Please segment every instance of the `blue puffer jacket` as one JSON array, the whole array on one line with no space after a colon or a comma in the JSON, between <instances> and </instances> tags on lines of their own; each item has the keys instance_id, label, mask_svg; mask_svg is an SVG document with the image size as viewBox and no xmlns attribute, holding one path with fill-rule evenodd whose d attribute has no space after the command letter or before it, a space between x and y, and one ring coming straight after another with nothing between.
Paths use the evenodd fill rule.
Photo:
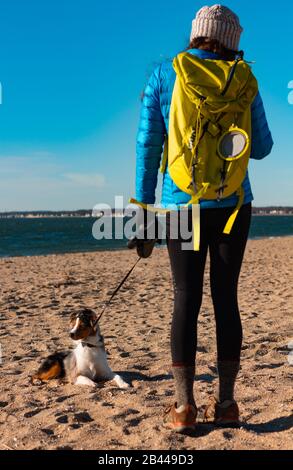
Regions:
<instances>
[{"instance_id":1,"label":"blue puffer jacket","mask_svg":"<svg viewBox=\"0 0 293 470\"><path fill-rule=\"evenodd\" d=\"M169 115L173 89L176 76L171 60L163 63L154 70L145 89L137 138L136 155L136 198L139 202L151 204L155 204L155 194L165 135L168 131L169 125ZM267 156L271 151L273 142L266 118L262 100L259 93L252 104L252 147L251 158L259 160ZM190 196L179 189L171 179L167 169L163 179L162 196L161 203L162 207L176 208L189 202ZM220 201L200 200L201 209L236 206L239 198L235 194ZM197 49L191 49L187 52L194 54L203 59L221 59L218 55L210 52ZM248 171L243 184L245 192L244 205L253 200Z\"/></svg>"}]
</instances>

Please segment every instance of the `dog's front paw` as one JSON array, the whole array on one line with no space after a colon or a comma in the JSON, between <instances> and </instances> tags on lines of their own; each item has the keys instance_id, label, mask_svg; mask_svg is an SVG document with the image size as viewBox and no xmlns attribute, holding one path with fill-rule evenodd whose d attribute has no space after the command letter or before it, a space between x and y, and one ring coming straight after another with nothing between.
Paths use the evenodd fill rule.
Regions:
<instances>
[{"instance_id":1,"label":"dog's front paw","mask_svg":"<svg viewBox=\"0 0 293 470\"><path fill-rule=\"evenodd\" d=\"M117 384L119 388L123 389L127 389L131 387L130 384L124 381L121 376L117 375L115 375L113 379L113 381Z\"/></svg>"},{"instance_id":2,"label":"dog's front paw","mask_svg":"<svg viewBox=\"0 0 293 470\"><path fill-rule=\"evenodd\" d=\"M120 388L125 389L131 388L131 385L130 384L125 382L126 381L122 381L122 384Z\"/></svg>"},{"instance_id":3,"label":"dog's front paw","mask_svg":"<svg viewBox=\"0 0 293 470\"><path fill-rule=\"evenodd\" d=\"M76 378L75 385L80 385L93 387L97 387L97 383L96 383L87 377L81 375Z\"/></svg>"}]
</instances>

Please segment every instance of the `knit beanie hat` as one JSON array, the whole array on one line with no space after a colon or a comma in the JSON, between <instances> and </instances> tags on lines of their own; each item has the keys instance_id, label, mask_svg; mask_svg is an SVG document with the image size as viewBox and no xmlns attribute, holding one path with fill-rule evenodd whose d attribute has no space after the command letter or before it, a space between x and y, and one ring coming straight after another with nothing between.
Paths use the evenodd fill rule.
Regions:
<instances>
[{"instance_id":1,"label":"knit beanie hat","mask_svg":"<svg viewBox=\"0 0 293 470\"><path fill-rule=\"evenodd\" d=\"M239 17L227 7L218 4L210 7L205 6L199 10L195 18L192 23L192 28L190 40L200 37L205 37L218 40L222 45L229 49L237 51L239 47L240 37L243 30L240 24Z\"/></svg>"}]
</instances>

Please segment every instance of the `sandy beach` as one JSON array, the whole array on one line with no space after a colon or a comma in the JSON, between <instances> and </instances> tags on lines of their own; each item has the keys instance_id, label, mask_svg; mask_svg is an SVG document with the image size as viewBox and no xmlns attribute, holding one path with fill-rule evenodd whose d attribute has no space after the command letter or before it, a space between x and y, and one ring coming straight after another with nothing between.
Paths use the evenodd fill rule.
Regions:
<instances>
[{"instance_id":1,"label":"sandy beach","mask_svg":"<svg viewBox=\"0 0 293 470\"><path fill-rule=\"evenodd\" d=\"M215 337L212 305L210 297L208 264L206 270L203 301L199 327L199 344L195 393L200 412L198 429L191 435L175 435L161 427L164 409L175 400L170 366L169 336L173 297L168 255L165 248L156 249L151 259L141 262L130 279L114 300L101 322L111 367L133 385L129 390L121 390L109 383L94 389L53 381L43 385L31 385L30 378L44 357L57 350L65 350L73 345L68 334L68 316L82 305L93 307L98 313L113 290L136 259L136 253L126 251L57 255L0 259L1 298L0 315L0 340L2 355L0 392L0 449L197 449L293 449L293 403L292 394L293 360L290 366L288 345L293 339L293 303L292 296L293 238L249 240L240 280L239 301L244 330L243 359L236 392L244 425L239 429L217 429L211 425L202 424L201 414L204 405L217 388Z\"/></svg>"}]
</instances>

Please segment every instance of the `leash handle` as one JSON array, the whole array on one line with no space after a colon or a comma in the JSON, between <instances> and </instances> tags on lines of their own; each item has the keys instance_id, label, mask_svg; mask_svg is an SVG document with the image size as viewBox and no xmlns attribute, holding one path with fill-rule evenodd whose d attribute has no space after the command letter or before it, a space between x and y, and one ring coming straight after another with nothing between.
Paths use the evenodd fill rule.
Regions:
<instances>
[{"instance_id":1,"label":"leash handle","mask_svg":"<svg viewBox=\"0 0 293 470\"><path fill-rule=\"evenodd\" d=\"M116 288L112 294L110 298L105 304L103 309L97 320L95 321L94 326L95 327L101 318L105 311L107 307L108 307L115 296L121 288L131 274L139 262L142 258L140 256L135 263L125 276Z\"/></svg>"}]
</instances>

